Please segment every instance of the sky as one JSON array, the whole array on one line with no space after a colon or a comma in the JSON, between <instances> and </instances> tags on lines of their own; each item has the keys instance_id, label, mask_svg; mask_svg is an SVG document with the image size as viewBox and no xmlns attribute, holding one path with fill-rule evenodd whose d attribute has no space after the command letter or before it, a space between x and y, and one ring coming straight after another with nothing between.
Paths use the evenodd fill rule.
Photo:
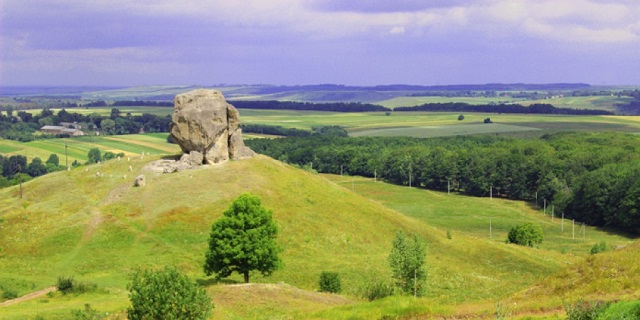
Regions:
<instances>
[{"instance_id":1,"label":"sky","mask_svg":"<svg viewBox=\"0 0 640 320\"><path fill-rule=\"evenodd\" d=\"M251 0L0 0L0 86L79 86L192 85L249 84L297 85L313 84L376 85L394 84L437 85L453 84L582 82L597 85L640 85L640 1L632 0Z\"/></svg>"}]
</instances>

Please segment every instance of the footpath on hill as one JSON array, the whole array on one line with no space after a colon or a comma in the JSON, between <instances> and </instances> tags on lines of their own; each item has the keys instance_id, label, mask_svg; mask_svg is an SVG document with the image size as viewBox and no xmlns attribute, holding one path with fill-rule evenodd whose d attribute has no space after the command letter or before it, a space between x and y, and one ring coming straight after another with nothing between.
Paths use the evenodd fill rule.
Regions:
<instances>
[{"instance_id":1,"label":"footpath on hill","mask_svg":"<svg viewBox=\"0 0 640 320\"><path fill-rule=\"evenodd\" d=\"M2 307L12 305L17 303L34 299L40 297L49 293L57 290L55 286L51 287L50 287L34 292L30 293L21 297L5 301L1 303L0 302L0 307Z\"/></svg>"}]
</instances>

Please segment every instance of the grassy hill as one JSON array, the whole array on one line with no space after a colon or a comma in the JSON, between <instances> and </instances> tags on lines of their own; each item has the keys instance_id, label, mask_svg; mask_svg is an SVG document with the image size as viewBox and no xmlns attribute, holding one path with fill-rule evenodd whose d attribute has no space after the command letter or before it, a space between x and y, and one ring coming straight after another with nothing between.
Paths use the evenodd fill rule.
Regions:
<instances>
[{"instance_id":1,"label":"grassy hill","mask_svg":"<svg viewBox=\"0 0 640 320\"><path fill-rule=\"evenodd\" d=\"M452 240L446 237L447 226L430 222L430 218L395 210L387 203L372 200L352 190L348 184L341 186L323 176L303 171L262 156L250 160L234 161L221 165L167 175L153 174L143 166L159 156L106 161L100 164L47 175L24 184L22 200L17 186L0 190L0 291L13 291L21 295L54 285L59 276L70 276L79 281L97 284L99 290L88 294L64 296L58 293L8 306L0 306L0 319L60 318L89 304L98 311L121 315L128 304L126 285L129 275L135 268L174 265L207 287L216 305L216 318L336 318L369 319L390 315L427 314L448 316L466 312L492 314L495 304L555 273L577 264L582 258L552 250L519 247L456 229ZM202 266L210 225L236 198L245 191L261 197L264 206L272 210L280 229L279 243L283 248L284 268L268 279L252 274L252 281L265 284L250 286L221 286L203 275ZM363 301L358 297L367 283L390 280L387 259L393 237L398 230L421 236L428 242L428 296L421 299L394 297L371 303ZM316 293L319 275L322 271L338 271L342 280L343 297ZM141 173L147 176L147 187L132 188L132 178ZM470 198L459 207L470 213L480 205ZM416 195L408 193L405 199L415 199ZM231 277L230 283L240 281L240 277ZM443 208L433 208L437 212L445 213Z\"/></svg>"}]
</instances>

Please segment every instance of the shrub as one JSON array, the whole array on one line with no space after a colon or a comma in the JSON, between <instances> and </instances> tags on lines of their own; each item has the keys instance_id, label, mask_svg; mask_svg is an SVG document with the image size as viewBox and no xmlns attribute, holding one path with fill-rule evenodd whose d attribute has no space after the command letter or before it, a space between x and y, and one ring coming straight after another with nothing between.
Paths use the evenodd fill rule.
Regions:
<instances>
[{"instance_id":1,"label":"shrub","mask_svg":"<svg viewBox=\"0 0 640 320\"><path fill-rule=\"evenodd\" d=\"M602 241L604 242L594 244L594 245L591 249L591 254L596 254L602 252L607 251L607 246L606 242Z\"/></svg>"},{"instance_id":2,"label":"shrub","mask_svg":"<svg viewBox=\"0 0 640 320\"><path fill-rule=\"evenodd\" d=\"M213 304L204 289L173 267L166 267L161 270L143 270L135 272L127 288L130 292L129 296L131 303L131 307L127 309L127 315L130 320L145 319L207 319L211 314Z\"/></svg>"},{"instance_id":3,"label":"shrub","mask_svg":"<svg viewBox=\"0 0 640 320\"><path fill-rule=\"evenodd\" d=\"M492 120L489 118L485 118L484 121L484 123L492 123Z\"/></svg>"},{"instance_id":4,"label":"shrub","mask_svg":"<svg viewBox=\"0 0 640 320\"><path fill-rule=\"evenodd\" d=\"M372 301L384 298L389 296L394 295L395 291L394 286L382 280L373 280L375 281L366 282L361 289L361 296L369 301Z\"/></svg>"},{"instance_id":5,"label":"shrub","mask_svg":"<svg viewBox=\"0 0 640 320\"><path fill-rule=\"evenodd\" d=\"M64 294L66 294L72 292L74 285L74 281L72 277L68 277L60 276L58 278L57 285L57 289Z\"/></svg>"},{"instance_id":6,"label":"shrub","mask_svg":"<svg viewBox=\"0 0 640 320\"><path fill-rule=\"evenodd\" d=\"M460 121L464 120L464 118L465 118L463 114L460 114L457 119Z\"/></svg>"},{"instance_id":7,"label":"shrub","mask_svg":"<svg viewBox=\"0 0 640 320\"><path fill-rule=\"evenodd\" d=\"M341 282L338 273L332 272L321 272L319 282L320 291L322 292L339 293L341 290Z\"/></svg>"},{"instance_id":8,"label":"shrub","mask_svg":"<svg viewBox=\"0 0 640 320\"><path fill-rule=\"evenodd\" d=\"M452 232L449 230L447 230L446 232L446 236L450 241L452 238Z\"/></svg>"},{"instance_id":9,"label":"shrub","mask_svg":"<svg viewBox=\"0 0 640 320\"><path fill-rule=\"evenodd\" d=\"M543 240L543 236L542 229L540 226L529 223L524 224L520 225L513 228L509 231L507 241L509 243L514 243L519 245L523 245L532 247L536 244L540 244Z\"/></svg>"},{"instance_id":10,"label":"shrub","mask_svg":"<svg viewBox=\"0 0 640 320\"><path fill-rule=\"evenodd\" d=\"M59 276L58 278L57 287L58 291L62 292L63 294L74 293L80 294L89 292L93 292L97 290L97 284L93 283L89 283L79 282L75 281L72 277Z\"/></svg>"},{"instance_id":11,"label":"shrub","mask_svg":"<svg viewBox=\"0 0 640 320\"><path fill-rule=\"evenodd\" d=\"M568 317L567 320L593 320L597 319L600 314L608 307L610 303L600 301L588 302L580 300L572 304L565 304L564 307Z\"/></svg>"},{"instance_id":12,"label":"shrub","mask_svg":"<svg viewBox=\"0 0 640 320\"><path fill-rule=\"evenodd\" d=\"M2 295L3 298L7 300L18 298L18 292L10 289L4 289Z\"/></svg>"}]
</instances>

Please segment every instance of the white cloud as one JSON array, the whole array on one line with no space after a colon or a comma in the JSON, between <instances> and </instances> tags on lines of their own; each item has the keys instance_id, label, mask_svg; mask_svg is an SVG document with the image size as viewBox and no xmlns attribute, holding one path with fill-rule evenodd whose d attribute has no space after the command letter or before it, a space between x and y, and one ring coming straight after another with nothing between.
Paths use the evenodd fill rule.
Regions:
<instances>
[{"instance_id":1,"label":"white cloud","mask_svg":"<svg viewBox=\"0 0 640 320\"><path fill-rule=\"evenodd\" d=\"M389 33L392 34L404 34L405 32L405 27L403 26L395 26L389 30Z\"/></svg>"}]
</instances>

